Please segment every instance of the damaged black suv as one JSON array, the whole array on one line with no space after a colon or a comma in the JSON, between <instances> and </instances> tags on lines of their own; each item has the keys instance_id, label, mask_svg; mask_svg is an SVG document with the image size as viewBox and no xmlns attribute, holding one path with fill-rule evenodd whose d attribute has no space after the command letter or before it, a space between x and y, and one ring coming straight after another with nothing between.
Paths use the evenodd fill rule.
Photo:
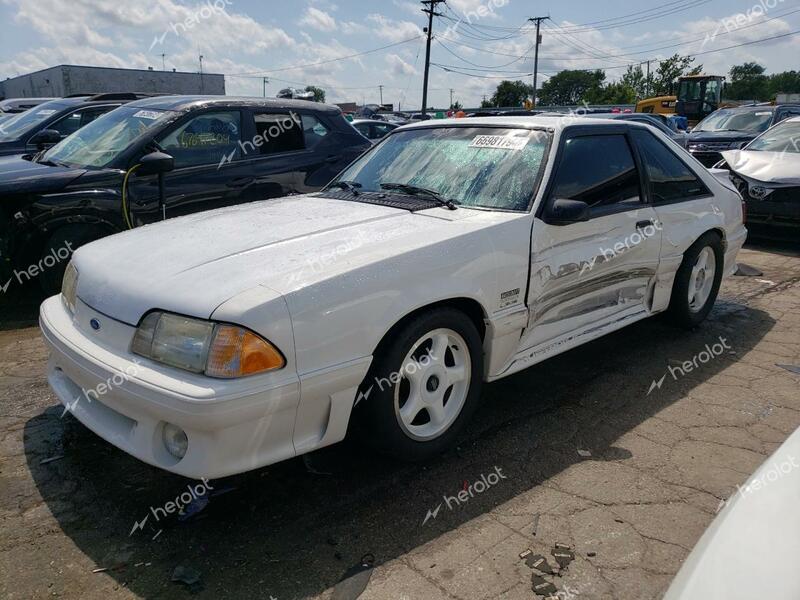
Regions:
<instances>
[{"instance_id":1,"label":"damaged black suv","mask_svg":"<svg viewBox=\"0 0 800 600\"><path fill-rule=\"evenodd\" d=\"M56 260L83 244L126 229L168 218L245 202L318 191L371 144L348 124L337 107L307 101L215 96L162 96L131 102L104 115L40 154L0 158L0 284L16 272L35 273L47 293L58 292L68 257Z\"/></svg>"}]
</instances>

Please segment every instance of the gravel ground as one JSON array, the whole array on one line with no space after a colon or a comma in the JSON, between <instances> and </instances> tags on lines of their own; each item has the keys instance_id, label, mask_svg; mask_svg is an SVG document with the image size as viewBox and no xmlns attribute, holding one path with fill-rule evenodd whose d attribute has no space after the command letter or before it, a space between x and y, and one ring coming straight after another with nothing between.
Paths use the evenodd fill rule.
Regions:
<instances>
[{"instance_id":1,"label":"gravel ground","mask_svg":"<svg viewBox=\"0 0 800 600\"><path fill-rule=\"evenodd\" d=\"M376 565L362 598L408 600L503 598L538 598L531 590L531 572L518 555L528 548L554 562L550 552L556 542L570 545L577 556L561 577L551 577L564 598L658 599L721 504L800 423L800 376L775 365L800 363L800 251L795 247L763 243L741 252L740 261L764 271L762 276L731 278L724 283L721 297L709 320L694 332L677 331L658 318L636 324L484 388L484 403L458 448L425 465L400 464L371 454L347 442L311 455L211 484L214 494L205 510L185 522L150 517L141 529L135 527L151 510L179 496L191 482L140 463L100 439L61 411L45 380L46 351L35 322L38 299L32 290L8 290L0 309L0 598L31 598L328 598L344 573L371 552ZM668 371L722 341L731 347L683 376ZM193 587L170 581L176 566L198 570L202 579ZM446 500L468 489L467 501ZM492 485L472 486L483 478Z\"/></svg>"}]
</instances>

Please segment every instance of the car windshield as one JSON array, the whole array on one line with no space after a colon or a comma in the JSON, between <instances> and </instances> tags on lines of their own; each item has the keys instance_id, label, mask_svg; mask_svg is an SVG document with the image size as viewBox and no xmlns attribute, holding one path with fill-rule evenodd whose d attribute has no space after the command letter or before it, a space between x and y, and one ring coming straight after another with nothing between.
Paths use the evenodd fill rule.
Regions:
<instances>
[{"instance_id":1,"label":"car windshield","mask_svg":"<svg viewBox=\"0 0 800 600\"><path fill-rule=\"evenodd\" d=\"M772 110L754 110L741 111L726 109L722 109L715 112L698 124L694 131L716 132L723 131L742 131L752 133L759 133L764 131L769 127L773 114Z\"/></svg>"},{"instance_id":2,"label":"car windshield","mask_svg":"<svg viewBox=\"0 0 800 600\"><path fill-rule=\"evenodd\" d=\"M351 183L361 192L387 193L381 184L401 184L435 191L442 197L463 206L469 206L513 210L526 210L534 193L538 176L552 137L545 132L514 128L453 127L437 127L406 130L394 133L342 173L337 180Z\"/></svg>"},{"instance_id":3,"label":"car windshield","mask_svg":"<svg viewBox=\"0 0 800 600\"><path fill-rule=\"evenodd\" d=\"M87 167L101 168L107 166L135 140L162 123L176 115L176 112L127 106L122 106L103 115L58 143L45 153L41 160L82 168Z\"/></svg>"},{"instance_id":4,"label":"car windshield","mask_svg":"<svg viewBox=\"0 0 800 600\"><path fill-rule=\"evenodd\" d=\"M65 103L53 101L41 104L24 112L15 115L4 120L0 124L0 142L6 142L16 140L23 136L29 131L56 113L68 107Z\"/></svg>"},{"instance_id":5,"label":"car windshield","mask_svg":"<svg viewBox=\"0 0 800 600\"><path fill-rule=\"evenodd\" d=\"M800 120L796 121L785 121L770 129L754 140L745 149L751 151L782 152L800 153Z\"/></svg>"}]
</instances>

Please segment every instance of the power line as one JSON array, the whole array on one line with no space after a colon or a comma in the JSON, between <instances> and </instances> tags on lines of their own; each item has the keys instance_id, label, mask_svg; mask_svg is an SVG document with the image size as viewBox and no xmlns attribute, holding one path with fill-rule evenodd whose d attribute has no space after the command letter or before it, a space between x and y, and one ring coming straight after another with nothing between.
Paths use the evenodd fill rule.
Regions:
<instances>
[{"instance_id":1,"label":"power line","mask_svg":"<svg viewBox=\"0 0 800 600\"><path fill-rule=\"evenodd\" d=\"M241 73L230 74L230 76L237 76L260 75L267 73L272 73L288 71L327 64L343 60L347 60L353 58L381 51L393 47L405 44L420 38L424 36L419 35L398 42L373 49L361 52L326 60L275 69ZM436 0L440 2L445 0Z\"/></svg>"}]
</instances>

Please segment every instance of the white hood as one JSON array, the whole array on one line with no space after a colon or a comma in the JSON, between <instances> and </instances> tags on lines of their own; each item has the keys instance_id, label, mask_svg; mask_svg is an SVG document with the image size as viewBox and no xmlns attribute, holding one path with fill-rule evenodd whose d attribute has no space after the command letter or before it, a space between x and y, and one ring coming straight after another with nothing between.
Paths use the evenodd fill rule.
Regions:
<instances>
[{"instance_id":1,"label":"white hood","mask_svg":"<svg viewBox=\"0 0 800 600\"><path fill-rule=\"evenodd\" d=\"M344 270L377 261L389 254L395 254L458 235L465 228L459 223L468 221L481 212L463 208L453 211L437 208L414 213L390 207L314 196L293 196L200 213L139 228L103 239L78 249L73 260L79 274L77 296L97 311L127 323L136 324L144 313L155 308L206 318L225 301L246 290L262 284L283 295L332 276Z\"/></svg>"},{"instance_id":2,"label":"white hood","mask_svg":"<svg viewBox=\"0 0 800 600\"><path fill-rule=\"evenodd\" d=\"M800 596L800 467L800 429L797 429L780 448L761 465L746 483L737 490L697 543L668 590L663 600L748 600L752 598L768 598L772 600L797 600Z\"/></svg>"},{"instance_id":3,"label":"white hood","mask_svg":"<svg viewBox=\"0 0 800 600\"><path fill-rule=\"evenodd\" d=\"M747 178L767 183L786 185L800 185L800 153L752 151L744 150L729 150L721 153L723 157L733 171Z\"/></svg>"}]
</instances>

